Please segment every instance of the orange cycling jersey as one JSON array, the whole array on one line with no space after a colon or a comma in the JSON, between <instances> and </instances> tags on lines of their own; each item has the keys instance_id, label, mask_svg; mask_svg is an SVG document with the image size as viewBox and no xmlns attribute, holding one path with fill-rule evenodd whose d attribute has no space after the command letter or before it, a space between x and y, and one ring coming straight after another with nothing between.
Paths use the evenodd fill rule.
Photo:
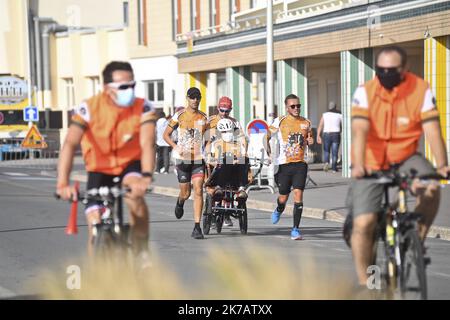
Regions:
<instances>
[{"instance_id":1,"label":"orange cycling jersey","mask_svg":"<svg viewBox=\"0 0 450 320\"><path fill-rule=\"evenodd\" d=\"M388 169L390 165L401 163L417 152L418 143L423 131L422 122L439 119L439 115L432 92L425 81L411 73L406 73L405 78L399 86L390 91L381 86L377 78L369 81L355 91L352 106L352 117L368 119L370 123L370 128L367 138L365 157L365 167L374 170Z\"/></svg>"},{"instance_id":2,"label":"orange cycling jersey","mask_svg":"<svg viewBox=\"0 0 450 320\"><path fill-rule=\"evenodd\" d=\"M177 129L178 139L177 146L178 152L174 154L174 157L181 160L186 160L190 161L203 159L203 136L205 132L207 124L207 116L199 110L193 111L187 108L175 113L168 125L173 129Z\"/></svg>"},{"instance_id":3,"label":"orange cycling jersey","mask_svg":"<svg viewBox=\"0 0 450 320\"><path fill-rule=\"evenodd\" d=\"M156 121L156 115L150 103L144 99L136 98L134 103L131 107L124 108L116 106L105 93L100 93L86 101L76 108L71 122L86 129L81 142L82 151L86 166L86 170L90 172L98 172L111 175L119 175L132 161L139 160L141 156L140 137L140 125L148 121Z\"/></svg>"},{"instance_id":4,"label":"orange cycling jersey","mask_svg":"<svg viewBox=\"0 0 450 320\"><path fill-rule=\"evenodd\" d=\"M276 164L280 165L283 164L297 162L304 162L304 156L305 148L307 145L306 139L312 135L311 124L309 120L303 117L295 117L290 115L286 115L275 119L270 128L271 133L277 133L280 146Z\"/></svg>"}]
</instances>

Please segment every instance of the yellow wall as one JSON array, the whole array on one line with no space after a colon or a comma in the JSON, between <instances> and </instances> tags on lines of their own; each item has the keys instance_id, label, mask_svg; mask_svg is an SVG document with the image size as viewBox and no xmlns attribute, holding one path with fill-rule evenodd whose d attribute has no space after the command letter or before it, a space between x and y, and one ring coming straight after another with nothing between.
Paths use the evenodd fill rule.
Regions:
<instances>
[{"instance_id":1,"label":"yellow wall","mask_svg":"<svg viewBox=\"0 0 450 320\"><path fill-rule=\"evenodd\" d=\"M100 85L102 85L102 78L101 73L105 65L113 60L117 60L126 61L130 59L126 45L126 38L125 31L103 31L95 33L85 34L72 34L56 38L56 57L54 67L56 75L52 84L53 91L57 91L57 106L63 109L73 107L66 105L66 96L63 78L72 78L75 88L75 104L79 104L85 99L89 98L92 93L90 87L90 79L87 77L99 77L100 81Z\"/></svg>"},{"instance_id":2,"label":"yellow wall","mask_svg":"<svg viewBox=\"0 0 450 320\"><path fill-rule=\"evenodd\" d=\"M130 58L129 50L126 46L126 35L124 31L114 31L110 32L105 32L106 38L107 44L108 42L108 47L106 59L103 58L99 65L101 70L106 63L112 60L129 60Z\"/></svg>"},{"instance_id":3,"label":"yellow wall","mask_svg":"<svg viewBox=\"0 0 450 320\"><path fill-rule=\"evenodd\" d=\"M86 27L120 25L123 23L123 0L39 0L38 15L42 17L49 17L54 19L60 24L70 26L77 26L78 22L82 27ZM107 7L107 14L102 14L104 11Z\"/></svg>"},{"instance_id":4,"label":"yellow wall","mask_svg":"<svg viewBox=\"0 0 450 320\"><path fill-rule=\"evenodd\" d=\"M82 55L81 59L84 63L81 66L83 74L88 75L96 75L99 73L100 65L99 44L101 43L99 38L103 35L101 33L97 34L86 34L81 37L81 48L82 46L81 55Z\"/></svg>"},{"instance_id":5,"label":"yellow wall","mask_svg":"<svg viewBox=\"0 0 450 320\"><path fill-rule=\"evenodd\" d=\"M130 12L130 23L127 32L128 44L131 58L154 57L176 54L176 45L172 38L172 0L158 1L147 0L147 46L138 45L138 23L137 0L130 0L129 4Z\"/></svg>"}]
</instances>

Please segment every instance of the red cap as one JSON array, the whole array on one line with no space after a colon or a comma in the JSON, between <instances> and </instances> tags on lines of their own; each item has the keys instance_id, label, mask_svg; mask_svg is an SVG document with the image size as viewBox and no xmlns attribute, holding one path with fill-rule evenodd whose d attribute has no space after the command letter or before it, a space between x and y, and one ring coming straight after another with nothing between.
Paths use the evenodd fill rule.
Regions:
<instances>
[{"instance_id":1,"label":"red cap","mask_svg":"<svg viewBox=\"0 0 450 320\"><path fill-rule=\"evenodd\" d=\"M219 99L218 106L220 108L232 109L232 100L229 98L225 96L224 96Z\"/></svg>"}]
</instances>

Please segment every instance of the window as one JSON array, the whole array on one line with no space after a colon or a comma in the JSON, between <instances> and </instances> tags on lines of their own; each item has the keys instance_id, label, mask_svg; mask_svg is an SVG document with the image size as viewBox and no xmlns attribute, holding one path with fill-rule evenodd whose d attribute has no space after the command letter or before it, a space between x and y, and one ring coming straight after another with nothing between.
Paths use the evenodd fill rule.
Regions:
<instances>
[{"instance_id":1,"label":"window","mask_svg":"<svg viewBox=\"0 0 450 320\"><path fill-rule=\"evenodd\" d=\"M212 27L218 25L218 9L216 5L217 4L219 4L219 2L216 3L216 0L210 0L209 3L210 12L209 10L210 16L210 27Z\"/></svg>"},{"instance_id":2,"label":"window","mask_svg":"<svg viewBox=\"0 0 450 320\"><path fill-rule=\"evenodd\" d=\"M250 7L251 8L265 7L266 5L266 0L251 0Z\"/></svg>"},{"instance_id":3,"label":"window","mask_svg":"<svg viewBox=\"0 0 450 320\"><path fill-rule=\"evenodd\" d=\"M197 30L196 29L196 19L197 15L196 4L196 0L191 0L190 3L190 8L191 26L191 31Z\"/></svg>"},{"instance_id":4,"label":"window","mask_svg":"<svg viewBox=\"0 0 450 320\"><path fill-rule=\"evenodd\" d=\"M98 76L94 76L92 77L88 77L88 89L89 95L94 95L98 94L101 90L100 83L100 79Z\"/></svg>"},{"instance_id":5,"label":"window","mask_svg":"<svg viewBox=\"0 0 450 320\"><path fill-rule=\"evenodd\" d=\"M174 32L175 36L177 34L181 34L182 32L182 17L181 0L173 0L173 16L174 20L173 22L175 31Z\"/></svg>"},{"instance_id":6,"label":"window","mask_svg":"<svg viewBox=\"0 0 450 320\"><path fill-rule=\"evenodd\" d=\"M236 13L240 11L240 1L238 0L229 0L229 16L231 21L231 16ZM253 4L253 1L252 2Z\"/></svg>"},{"instance_id":7,"label":"window","mask_svg":"<svg viewBox=\"0 0 450 320\"><path fill-rule=\"evenodd\" d=\"M126 2L123 2L123 22L125 26L128 26L129 24L129 5L128 1L124 1Z\"/></svg>"},{"instance_id":8,"label":"window","mask_svg":"<svg viewBox=\"0 0 450 320\"><path fill-rule=\"evenodd\" d=\"M178 0L173 0L171 1L172 11L172 39L173 41L176 39L176 35L179 33L178 26Z\"/></svg>"},{"instance_id":9,"label":"window","mask_svg":"<svg viewBox=\"0 0 450 320\"><path fill-rule=\"evenodd\" d=\"M327 101L326 105L327 107L330 101L334 101L336 104L338 101L338 94L337 81L335 80L327 80Z\"/></svg>"},{"instance_id":10,"label":"window","mask_svg":"<svg viewBox=\"0 0 450 320\"><path fill-rule=\"evenodd\" d=\"M220 72L222 73L217 73L217 95L218 97L227 96L227 88L226 73L224 73ZM217 103L216 101L215 103Z\"/></svg>"},{"instance_id":11,"label":"window","mask_svg":"<svg viewBox=\"0 0 450 320\"><path fill-rule=\"evenodd\" d=\"M146 12L146 0L139 0L137 1L138 9L138 44L146 46L147 44L147 32L146 27L147 29Z\"/></svg>"},{"instance_id":12,"label":"window","mask_svg":"<svg viewBox=\"0 0 450 320\"><path fill-rule=\"evenodd\" d=\"M63 87L65 98L65 103L66 107L70 107L68 108L75 106L75 89L73 81L73 78L63 78Z\"/></svg>"},{"instance_id":13,"label":"window","mask_svg":"<svg viewBox=\"0 0 450 320\"><path fill-rule=\"evenodd\" d=\"M164 81L162 80L154 80L150 81L146 81L145 83L146 91L146 95L147 99L153 102L158 103L162 103L164 100Z\"/></svg>"},{"instance_id":14,"label":"window","mask_svg":"<svg viewBox=\"0 0 450 320\"><path fill-rule=\"evenodd\" d=\"M200 0L192 0L190 1L191 27L191 31L198 30L201 28L200 19Z\"/></svg>"}]
</instances>

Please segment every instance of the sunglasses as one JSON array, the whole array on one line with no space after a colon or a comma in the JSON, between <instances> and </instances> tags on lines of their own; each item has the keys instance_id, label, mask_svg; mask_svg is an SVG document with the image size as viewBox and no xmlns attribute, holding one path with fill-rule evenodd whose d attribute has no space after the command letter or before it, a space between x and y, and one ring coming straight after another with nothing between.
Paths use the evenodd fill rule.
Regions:
<instances>
[{"instance_id":1,"label":"sunglasses","mask_svg":"<svg viewBox=\"0 0 450 320\"><path fill-rule=\"evenodd\" d=\"M288 106L292 109L300 109L301 108L301 104L296 104Z\"/></svg>"},{"instance_id":2,"label":"sunglasses","mask_svg":"<svg viewBox=\"0 0 450 320\"><path fill-rule=\"evenodd\" d=\"M231 111L231 109L219 109L219 112L224 113L230 113Z\"/></svg>"},{"instance_id":3,"label":"sunglasses","mask_svg":"<svg viewBox=\"0 0 450 320\"><path fill-rule=\"evenodd\" d=\"M201 100L201 96L200 96L194 95L196 96L189 96L188 95L189 99L194 100Z\"/></svg>"},{"instance_id":4,"label":"sunglasses","mask_svg":"<svg viewBox=\"0 0 450 320\"><path fill-rule=\"evenodd\" d=\"M136 85L136 82L134 81L130 81L132 82L122 83L114 83L116 82L110 83L107 85L110 87L119 90L125 90L130 88L134 89Z\"/></svg>"}]
</instances>

